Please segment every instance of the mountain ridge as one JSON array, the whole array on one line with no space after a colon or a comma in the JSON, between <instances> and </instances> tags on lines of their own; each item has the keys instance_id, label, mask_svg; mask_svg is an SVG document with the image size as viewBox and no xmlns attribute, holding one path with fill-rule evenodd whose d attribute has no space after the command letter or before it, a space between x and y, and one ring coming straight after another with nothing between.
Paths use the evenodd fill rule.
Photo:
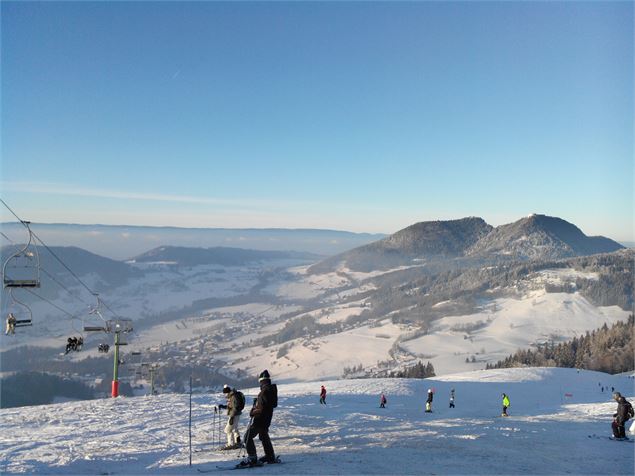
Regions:
<instances>
[{"instance_id":1,"label":"mountain ridge","mask_svg":"<svg viewBox=\"0 0 635 476\"><path fill-rule=\"evenodd\" d=\"M479 263L504 260L559 259L617 251L625 247L605 236L587 236L576 226L560 218L537 214L533 214L516 221L493 228L480 217L468 217L456 220L418 222L378 241L370 243L329 258L312 266L308 272L315 273L335 270L342 266L355 271L368 271L420 264L443 263L448 266L466 265L471 260ZM455 263L456 259L463 259L465 263Z\"/></svg>"}]
</instances>

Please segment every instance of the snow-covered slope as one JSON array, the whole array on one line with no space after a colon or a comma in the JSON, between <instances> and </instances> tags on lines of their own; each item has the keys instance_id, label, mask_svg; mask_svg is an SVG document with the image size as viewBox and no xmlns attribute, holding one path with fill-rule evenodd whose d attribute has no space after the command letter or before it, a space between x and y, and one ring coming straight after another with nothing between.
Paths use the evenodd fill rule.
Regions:
<instances>
[{"instance_id":1,"label":"snow-covered slope","mask_svg":"<svg viewBox=\"0 0 635 476\"><path fill-rule=\"evenodd\" d=\"M631 398L635 392L633 378L571 369L526 368L471 372L424 380L392 379L324 381L279 386L279 406L275 412L271 433L274 446L286 464L248 470L255 474L634 474L633 443L609 441L611 415L617 406L610 398L611 386ZM223 401L222 395L194 395L192 407L193 468L188 466L188 395L169 394L152 397L122 398L0 410L0 471L4 474L32 473L43 474L198 474L197 468L215 470L217 465L227 465L236 461L236 453L222 453L213 448L212 406ZM499 418L501 391L511 398L510 418ZM436 390L432 414L422 412L427 388ZM321 383L328 387L327 405L319 405L317 396ZM448 409L449 391L456 390L456 409ZM387 409L377 408L381 391L388 397ZM256 389L249 389L249 396L255 395Z\"/></svg>"}]
</instances>

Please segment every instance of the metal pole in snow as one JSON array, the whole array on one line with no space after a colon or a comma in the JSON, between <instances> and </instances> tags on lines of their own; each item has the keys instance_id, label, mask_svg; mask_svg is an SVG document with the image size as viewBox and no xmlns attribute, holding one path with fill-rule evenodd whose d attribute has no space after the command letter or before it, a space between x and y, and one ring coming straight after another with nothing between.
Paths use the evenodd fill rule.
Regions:
<instances>
[{"instance_id":1,"label":"metal pole in snow","mask_svg":"<svg viewBox=\"0 0 635 476\"><path fill-rule=\"evenodd\" d=\"M113 375L112 388L111 394L113 398L118 397L118 391L119 387L118 376L119 354L119 336L120 332L117 330L115 333L115 343Z\"/></svg>"},{"instance_id":2,"label":"metal pole in snow","mask_svg":"<svg viewBox=\"0 0 635 476\"><path fill-rule=\"evenodd\" d=\"M192 377L190 374L190 378L189 405L189 465L191 468L192 464L192 433L191 429L192 423Z\"/></svg>"}]
</instances>

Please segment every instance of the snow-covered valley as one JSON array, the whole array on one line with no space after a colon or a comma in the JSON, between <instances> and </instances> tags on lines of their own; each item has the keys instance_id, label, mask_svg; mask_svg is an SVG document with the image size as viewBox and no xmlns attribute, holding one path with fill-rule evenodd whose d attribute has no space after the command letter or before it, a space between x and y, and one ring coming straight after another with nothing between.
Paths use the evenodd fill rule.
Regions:
<instances>
[{"instance_id":1,"label":"snow-covered valley","mask_svg":"<svg viewBox=\"0 0 635 476\"><path fill-rule=\"evenodd\" d=\"M321 381L279 385L279 404L270 430L274 447L286 464L248 470L260 474L634 474L633 442L610 441L610 421L616 405L611 399L611 386L631 399L635 392L633 377L570 369L523 368L471 372L424 380L402 379L380 379ZM238 460L236 452L221 452L214 448L213 406L224 401L220 394L194 394L192 401L192 468L189 464L189 396L182 393L143 397L108 399L0 410L0 471L4 474L196 474L198 469L220 472ZM511 396L510 417L500 418L502 391ZM426 389L435 389L433 413L423 413ZM319 387L323 384L328 388L327 405L318 404ZM456 409L447 408L451 388L456 390ZM384 392L388 399L387 409L379 409L379 395ZM247 402L258 391L249 388ZM247 424L243 416L241 430Z\"/></svg>"},{"instance_id":2,"label":"snow-covered valley","mask_svg":"<svg viewBox=\"0 0 635 476\"><path fill-rule=\"evenodd\" d=\"M502 287L487 289L468 308L462 304L461 297L446 299L442 293L432 296L416 288L408 288L410 281L424 275L422 266L402 267L380 272L353 272L345 267L321 274L307 273L309 266L292 260L280 260L243 266L202 265L186 267L163 263L145 263L137 265L145 273L103 293L102 297L121 316L132 319L136 331L127 338L129 351L159 350L167 341L177 346L168 351L184 361L221 368L228 375L254 375L262 365L273 370L281 382L341 378L346 368L361 367L365 373L377 373L411 365L420 360L432 362L437 375L481 369L520 349L547 342L561 342L597 328L627 319L629 312L617 306L600 306L593 303L575 286L576 282L598 282L600 273L566 267L548 268L524 275ZM88 314L89 307L64 292L51 302L33 299L34 325L13 336L3 336L3 350L23 344L63 347L68 335L79 334L85 325L101 325L95 314ZM106 335L86 334L84 351L63 357L70 362L98 356L97 343L109 339ZM78 318L71 319L57 309L70 309ZM420 324L396 318L405 313ZM379 308L386 299L391 299L390 305ZM389 283L395 279L399 287Z\"/></svg>"}]
</instances>

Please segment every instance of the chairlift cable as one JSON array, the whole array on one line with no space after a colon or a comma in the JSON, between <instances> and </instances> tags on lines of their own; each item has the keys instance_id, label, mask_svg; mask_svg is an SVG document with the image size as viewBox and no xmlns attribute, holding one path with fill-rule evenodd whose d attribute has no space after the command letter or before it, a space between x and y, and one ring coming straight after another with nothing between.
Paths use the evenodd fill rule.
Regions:
<instances>
[{"instance_id":1,"label":"chairlift cable","mask_svg":"<svg viewBox=\"0 0 635 476\"><path fill-rule=\"evenodd\" d=\"M86 283L65 264L49 246L44 243L42 239L29 228L25 221L19 218L19 216L8 206L4 200L0 198L0 202L19 220L21 224L23 224L36 240L39 241L64 268L87 290L93 295L97 295L97 293L90 288ZM102 299L101 302L107 310L108 309L115 317L119 317Z\"/></svg>"},{"instance_id":2,"label":"chairlift cable","mask_svg":"<svg viewBox=\"0 0 635 476\"><path fill-rule=\"evenodd\" d=\"M84 304L88 306L89 304L79 296L70 291L70 290L56 279L52 274L47 271L44 267L40 266L40 270L50 278L54 282L66 291L70 296L79 300ZM5 234L1 231L0 234L2 236L14 246L18 246L16 242L15 242Z\"/></svg>"},{"instance_id":3,"label":"chairlift cable","mask_svg":"<svg viewBox=\"0 0 635 476\"><path fill-rule=\"evenodd\" d=\"M45 274L53 281L66 291L70 296L77 299L89 307L89 303L88 303L83 299L79 296L75 294L72 292L61 283L52 275L44 268L42 267L39 269Z\"/></svg>"},{"instance_id":4,"label":"chairlift cable","mask_svg":"<svg viewBox=\"0 0 635 476\"><path fill-rule=\"evenodd\" d=\"M62 308L57 305L51 301L41 296L32 290L30 289L25 289L25 290L42 300L48 303L52 306L56 308L58 310L66 314L72 318L75 319L79 319L78 317L74 315Z\"/></svg>"},{"instance_id":5,"label":"chairlift cable","mask_svg":"<svg viewBox=\"0 0 635 476\"><path fill-rule=\"evenodd\" d=\"M2 232L0 232L0 236L1 235L8 241L13 245L17 246L18 245L5 234Z\"/></svg>"}]
</instances>

